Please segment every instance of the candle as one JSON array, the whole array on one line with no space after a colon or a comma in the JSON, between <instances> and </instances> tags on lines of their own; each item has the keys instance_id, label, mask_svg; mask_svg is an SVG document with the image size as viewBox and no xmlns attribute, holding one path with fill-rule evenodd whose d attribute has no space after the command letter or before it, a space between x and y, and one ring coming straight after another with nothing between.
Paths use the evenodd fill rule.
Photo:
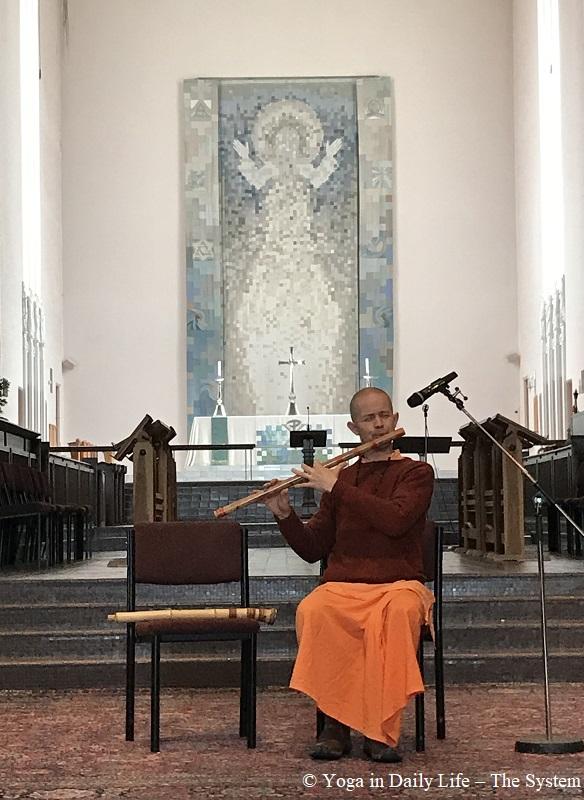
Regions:
<instances>
[{"instance_id":1,"label":"candle","mask_svg":"<svg viewBox=\"0 0 584 800\"><path fill-rule=\"evenodd\" d=\"M220 359L217 363L217 374L218 378L221 378L222 376L222 363Z\"/></svg>"},{"instance_id":2,"label":"candle","mask_svg":"<svg viewBox=\"0 0 584 800\"><path fill-rule=\"evenodd\" d=\"M365 358L365 374L368 375L369 375L369 358Z\"/></svg>"}]
</instances>

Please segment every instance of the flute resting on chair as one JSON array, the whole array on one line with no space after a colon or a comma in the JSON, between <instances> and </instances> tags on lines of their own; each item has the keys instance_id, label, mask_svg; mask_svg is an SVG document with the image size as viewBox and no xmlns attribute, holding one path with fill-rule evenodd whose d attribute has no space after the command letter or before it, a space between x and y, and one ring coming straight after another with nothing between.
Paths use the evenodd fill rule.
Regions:
<instances>
[{"instance_id":1,"label":"flute resting on chair","mask_svg":"<svg viewBox=\"0 0 584 800\"><path fill-rule=\"evenodd\" d=\"M326 468L320 463L294 471L304 485L323 492L319 510L304 524L291 508L286 489L263 500L276 517L283 536L298 555L309 562L328 560L322 584L301 601L297 609L296 626L299 646L290 686L312 698L325 716L325 725L310 753L314 759L336 760L351 750L351 728L364 735L364 755L373 761L394 762L402 760L397 750L402 713L409 699L424 688L416 657L421 626L431 618L433 595L423 584L422 535L433 488L433 470L428 464L403 457L388 444L365 452L355 464ZM395 429L397 421L389 395L378 388L361 389L351 400L349 429L364 442L374 441Z\"/></svg>"}]
</instances>

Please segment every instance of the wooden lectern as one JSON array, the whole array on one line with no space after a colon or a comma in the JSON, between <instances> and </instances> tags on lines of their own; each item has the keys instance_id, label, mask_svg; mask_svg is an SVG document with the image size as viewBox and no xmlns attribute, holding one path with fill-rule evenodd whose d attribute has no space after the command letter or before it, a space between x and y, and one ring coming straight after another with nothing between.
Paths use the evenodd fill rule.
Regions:
<instances>
[{"instance_id":1,"label":"wooden lectern","mask_svg":"<svg viewBox=\"0 0 584 800\"><path fill-rule=\"evenodd\" d=\"M132 433L124 440L116 445L117 451L114 457L118 460L128 457L133 463L133 522L174 521L177 515L176 484L176 464L169 443L176 435L175 430L158 420L154 421L150 415L146 415Z\"/></svg>"},{"instance_id":2,"label":"wooden lectern","mask_svg":"<svg viewBox=\"0 0 584 800\"><path fill-rule=\"evenodd\" d=\"M460 529L465 550L497 559L520 560L524 554L524 476L480 430L473 422L461 427L459 432L464 441L458 464ZM487 430L519 463L523 463L522 450L534 445L547 443L547 439L498 414L481 422Z\"/></svg>"}]
</instances>

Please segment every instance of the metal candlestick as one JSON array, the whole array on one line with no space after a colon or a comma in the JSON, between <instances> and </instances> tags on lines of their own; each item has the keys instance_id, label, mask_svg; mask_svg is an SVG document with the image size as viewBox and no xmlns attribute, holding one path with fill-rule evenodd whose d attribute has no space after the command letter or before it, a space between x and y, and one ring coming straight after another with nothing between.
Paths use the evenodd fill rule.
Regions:
<instances>
[{"instance_id":1,"label":"metal candlestick","mask_svg":"<svg viewBox=\"0 0 584 800\"><path fill-rule=\"evenodd\" d=\"M222 391L222 387L224 380L223 375L222 377L221 361L217 361L217 377L214 379L217 384L217 397L215 409L212 416L215 417L226 417L227 415L223 402Z\"/></svg>"}]
</instances>

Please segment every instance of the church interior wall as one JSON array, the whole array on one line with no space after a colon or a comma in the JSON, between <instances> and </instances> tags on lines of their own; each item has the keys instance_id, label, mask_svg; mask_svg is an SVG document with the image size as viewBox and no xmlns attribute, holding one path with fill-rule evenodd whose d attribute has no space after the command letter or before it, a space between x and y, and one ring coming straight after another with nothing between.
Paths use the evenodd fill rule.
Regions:
<instances>
[{"instance_id":1,"label":"church interior wall","mask_svg":"<svg viewBox=\"0 0 584 800\"><path fill-rule=\"evenodd\" d=\"M541 247L542 231L551 221L544 217L541 209L538 63L537 4L530 0L514 0L514 101L517 259L520 377L531 379L534 393L542 392L542 358L541 325L542 304L548 290L544 287ZM583 99L584 49L584 24L582 4L576 0L559 3L561 55L561 108L564 194L564 229L566 292L566 377L572 380L574 388L582 389L580 376L584 366L584 321L580 311L584 297L584 238L582 234L584 211L584 103ZM524 400L522 396L522 421L527 420ZM529 422L533 427L533 404L530 405Z\"/></svg>"},{"instance_id":2,"label":"church interior wall","mask_svg":"<svg viewBox=\"0 0 584 800\"><path fill-rule=\"evenodd\" d=\"M542 291L539 230L541 223L540 207L539 156L539 125L537 37L537 7L529 0L516 0L514 7L514 99L516 208L519 352L521 357L520 376L534 376L538 372L541 359L540 350L540 327ZM521 416L525 421L525 407Z\"/></svg>"},{"instance_id":3,"label":"church interior wall","mask_svg":"<svg viewBox=\"0 0 584 800\"><path fill-rule=\"evenodd\" d=\"M63 281L62 258L61 123L61 72L63 37L60 0L50 0L42 4L41 15L41 57L42 77L40 85L41 167L41 183L42 227L41 231L42 253L42 299L45 312L45 365L47 420L49 424L56 424L57 408L56 386L63 383L62 370L63 348ZM66 398L61 397L61 415Z\"/></svg>"},{"instance_id":4,"label":"church interior wall","mask_svg":"<svg viewBox=\"0 0 584 800\"><path fill-rule=\"evenodd\" d=\"M512 8L506 0L485 4L482 0L409 3L372 0L363 6L352 2L276 4L259 0L239 6L229 2L174 2L170 13L167 4L79 0L69 6L69 34L63 69L63 189L65 328L65 353L77 366L66 376L67 434L100 441L123 437L146 411L176 426L181 440L185 439L184 292L180 102L181 80L199 76L389 75L394 79L396 134L396 404L402 411L402 421L412 433L421 433L421 414L405 408L405 397L433 378L455 368L478 416L497 411L513 416L517 410L517 366L506 357L517 350L512 111ZM442 398L432 403L431 423L434 434L455 432L462 420Z\"/></svg>"},{"instance_id":5,"label":"church interior wall","mask_svg":"<svg viewBox=\"0 0 584 800\"><path fill-rule=\"evenodd\" d=\"M581 393L584 389L581 378L584 367L584 316L581 311L584 306L584 5L578 0L569 0L560 4L560 34L562 46L562 122L564 161L563 168L564 178L565 240L566 275L566 302L567 376ZM584 404L580 402L580 410L584 409Z\"/></svg>"},{"instance_id":6,"label":"church interior wall","mask_svg":"<svg viewBox=\"0 0 584 800\"><path fill-rule=\"evenodd\" d=\"M0 193L0 360L2 376L10 380L11 386L4 412L8 418L16 421L18 417L18 392L14 390L22 381L21 292L22 266L20 244L20 143L19 98L19 45L18 8L16 4L3 0L0 4L0 121L0 185L3 189Z\"/></svg>"},{"instance_id":7,"label":"church interior wall","mask_svg":"<svg viewBox=\"0 0 584 800\"><path fill-rule=\"evenodd\" d=\"M0 204L0 375L11 382L4 414L15 423L19 418L19 388L23 383L22 306L23 259L22 246L21 172L21 154L19 8L18 3L7 1L0 3L0 117L1 121L0 170L1 199ZM61 381L63 305L62 300L61 195L61 3L57 0L46 0L41 7L42 19L40 44L42 76L39 81L41 198L42 214L40 279L38 283L39 298L44 314L44 342L45 386L48 423L54 424L56 411L54 390L49 389L48 380L52 369L53 387Z\"/></svg>"}]
</instances>

